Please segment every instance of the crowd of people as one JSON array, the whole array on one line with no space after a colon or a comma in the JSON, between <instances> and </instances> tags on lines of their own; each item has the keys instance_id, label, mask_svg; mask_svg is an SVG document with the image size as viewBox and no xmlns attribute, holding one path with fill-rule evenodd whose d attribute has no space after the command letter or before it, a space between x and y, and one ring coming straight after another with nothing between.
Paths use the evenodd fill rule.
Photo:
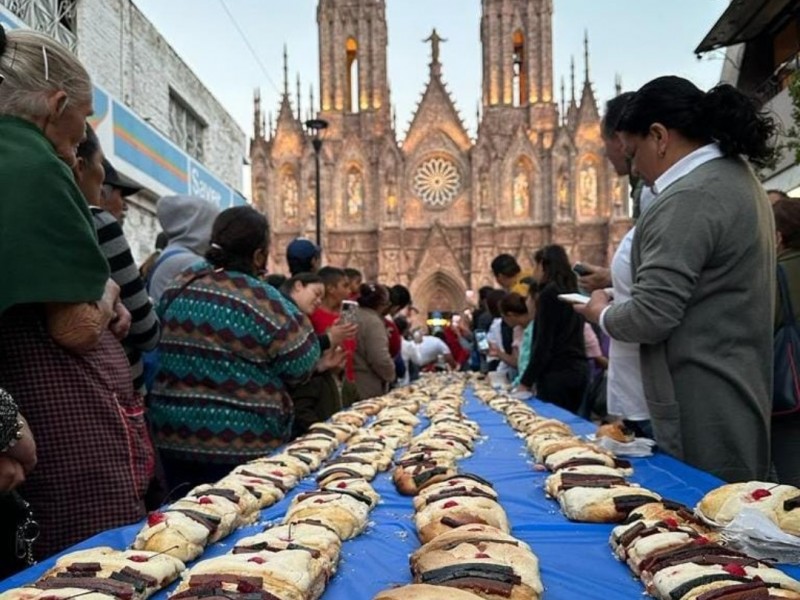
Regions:
<instances>
[{"instance_id":1,"label":"crowd of people","mask_svg":"<svg viewBox=\"0 0 800 600\"><path fill-rule=\"evenodd\" d=\"M12 516L0 529L0 570L4 575L23 566L29 554L41 559L104 529L138 521L183 486L216 480L240 463L268 453L345 406L415 381L423 371L476 370L520 394L531 395L586 417L621 420L638 435L654 437L662 450L729 481L755 479L800 484L800 416L772 417L773 338L789 306L800 308L800 202L775 193L772 205L750 166L768 159L772 125L747 98L728 85L703 92L684 79L664 76L608 102L602 126L607 155L619 175L632 178L637 221L618 247L610 265L575 264L561 245L530 248L533 270L526 273L513 255L499 254L490 265L498 287L486 287L432 325L415 310L409 290L400 284L364 280L358 270L323 264L323 250L307 238L294 239L285 250L290 274L266 274L271 233L266 217L247 205L223 210L197 197L171 195L157 201L157 218L163 230L153 256L137 267L124 235L125 197L138 189L112 167L86 119L93 112L90 75L73 55L49 37L30 31L0 30L0 225L0 254L7 273L0 299L0 511ZM32 513L41 529L31 551L20 552L17 526ZM776 294L776 268L788 279L789 298ZM587 303L572 305L560 297L582 291L592 295Z\"/></svg>"}]
</instances>

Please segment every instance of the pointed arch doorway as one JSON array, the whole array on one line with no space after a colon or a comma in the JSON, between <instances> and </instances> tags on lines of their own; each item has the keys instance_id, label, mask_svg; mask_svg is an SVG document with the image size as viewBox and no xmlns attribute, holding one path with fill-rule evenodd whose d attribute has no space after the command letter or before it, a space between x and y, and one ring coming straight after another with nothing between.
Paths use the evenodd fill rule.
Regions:
<instances>
[{"instance_id":1,"label":"pointed arch doorway","mask_svg":"<svg viewBox=\"0 0 800 600\"><path fill-rule=\"evenodd\" d=\"M426 319L432 312L449 313L462 311L465 306L465 297L466 287L461 279L446 271L435 271L412 283L411 292L414 305L420 312L420 319Z\"/></svg>"}]
</instances>

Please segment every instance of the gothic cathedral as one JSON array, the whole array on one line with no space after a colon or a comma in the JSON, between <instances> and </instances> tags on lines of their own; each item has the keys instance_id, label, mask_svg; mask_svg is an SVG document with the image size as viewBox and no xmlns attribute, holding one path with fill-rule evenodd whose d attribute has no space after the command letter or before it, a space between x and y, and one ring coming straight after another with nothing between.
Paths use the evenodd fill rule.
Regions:
<instances>
[{"instance_id":1,"label":"gothic cathedral","mask_svg":"<svg viewBox=\"0 0 800 600\"><path fill-rule=\"evenodd\" d=\"M318 117L328 122L321 154L322 242L326 264L360 269L368 280L408 285L415 303L422 311L462 309L466 290L494 284L489 262L502 251L515 255L524 269L531 266L531 252L548 243L563 244L573 259L604 264L629 226L627 181L617 178L603 153L597 104L589 80L587 49L583 91L576 101L573 66L571 100L558 106L554 94L552 58L552 0L482 0L483 93L477 140L467 133L445 83L439 53L441 38L435 29L427 41L431 46L428 83L404 140L399 140L393 121L387 70L387 26L384 0L319 0L317 15L319 31L320 92ZM272 227L271 272L285 272L285 247L298 235L315 236L315 153L304 131L299 109L294 113L285 72L284 93L276 123L265 124L257 94L255 104L255 136L251 148L254 205L268 216Z\"/></svg>"}]
</instances>

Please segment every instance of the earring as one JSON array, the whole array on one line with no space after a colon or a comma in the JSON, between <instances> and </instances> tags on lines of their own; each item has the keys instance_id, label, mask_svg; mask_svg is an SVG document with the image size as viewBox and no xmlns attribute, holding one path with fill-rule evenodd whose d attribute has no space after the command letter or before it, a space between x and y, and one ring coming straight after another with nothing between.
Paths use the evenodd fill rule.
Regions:
<instances>
[{"instance_id":1,"label":"earring","mask_svg":"<svg viewBox=\"0 0 800 600\"><path fill-rule=\"evenodd\" d=\"M666 150L662 149L659 149L658 154L657 152L658 157L663 159L664 158L666 154Z\"/></svg>"}]
</instances>

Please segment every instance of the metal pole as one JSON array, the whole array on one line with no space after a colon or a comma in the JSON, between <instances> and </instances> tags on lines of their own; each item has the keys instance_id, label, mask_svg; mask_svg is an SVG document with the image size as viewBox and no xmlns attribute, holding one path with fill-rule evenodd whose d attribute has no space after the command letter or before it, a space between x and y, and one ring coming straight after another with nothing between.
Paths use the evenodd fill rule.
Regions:
<instances>
[{"instance_id":1,"label":"metal pole","mask_svg":"<svg viewBox=\"0 0 800 600\"><path fill-rule=\"evenodd\" d=\"M322 140L315 137L312 141L315 154L315 165L316 169L315 176L315 191L316 243L317 247L321 247L321 195L320 172L320 152L322 144Z\"/></svg>"}]
</instances>

